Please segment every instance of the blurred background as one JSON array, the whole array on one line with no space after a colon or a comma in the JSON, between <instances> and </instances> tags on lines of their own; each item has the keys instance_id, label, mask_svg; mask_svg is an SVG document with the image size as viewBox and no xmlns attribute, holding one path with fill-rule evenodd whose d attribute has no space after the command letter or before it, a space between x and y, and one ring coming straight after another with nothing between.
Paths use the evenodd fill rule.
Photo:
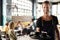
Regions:
<instances>
[{"instance_id":1,"label":"blurred background","mask_svg":"<svg viewBox=\"0 0 60 40\"><path fill-rule=\"evenodd\" d=\"M13 21L14 23L14 28L15 28L19 20L25 28L26 26L27 28L28 24L31 24L33 18L35 23L36 23L37 19L41 16L43 15L42 6L42 2L47 1L45 0L0 0L0 30L3 31L4 31L8 28L4 26L6 25L5 24L8 22L9 22ZM51 2L51 7L50 11L51 9L50 13L53 15L57 16L59 24L58 25L58 30L60 30L60 0L46 0ZM36 24L35 25L36 27ZM4 30L4 28L5 28L5 29Z\"/></svg>"}]
</instances>

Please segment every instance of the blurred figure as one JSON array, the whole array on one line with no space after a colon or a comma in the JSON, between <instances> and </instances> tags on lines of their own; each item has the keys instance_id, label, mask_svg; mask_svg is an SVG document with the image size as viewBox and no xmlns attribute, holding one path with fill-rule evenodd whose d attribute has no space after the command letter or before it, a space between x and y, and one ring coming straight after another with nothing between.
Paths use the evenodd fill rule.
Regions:
<instances>
[{"instance_id":1,"label":"blurred figure","mask_svg":"<svg viewBox=\"0 0 60 40\"><path fill-rule=\"evenodd\" d=\"M19 21L18 20L17 26L20 31L22 31L23 26L21 22Z\"/></svg>"},{"instance_id":2,"label":"blurred figure","mask_svg":"<svg viewBox=\"0 0 60 40\"><path fill-rule=\"evenodd\" d=\"M8 32L10 40L17 40L16 33L15 35L14 28L14 22L10 22L9 25L9 31Z\"/></svg>"},{"instance_id":3,"label":"blurred figure","mask_svg":"<svg viewBox=\"0 0 60 40\"><path fill-rule=\"evenodd\" d=\"M9 23L8 21L5 25L3 30L7 33L8 33L9 27Z\"/></svg>"},{"instance_id":4,"label":"blurred figure","mask_svg":"<svg viewBox=\"0 0 60 40\"><path fill-rule=\"evenodd\" d=\"M18 33L21 34L22 34L23 29L23 25L22 25L21 21L18 21L17 26L15 29L17 28L18 31L19 29Z\"/></svg>"},{"instance_id":5,"label":"blurred figure","mask_svg":"<svg viewBox=\"0 0 60 40\"><path fill-rule=\"evenodd\" d=\"M31 24L30 22L30 27L32 31L35 31L36 25L36 20L32 19Z\"/></svg>"},{"instance_id":6,"label":"blurred figure","mask_svg":"<svg viewBox=\"0 0 60 40\"><path fill-rule=\"evenodd\" d=\"M27 30L27 34L29 35L32 30L30 27L31 27L29 23L26 28Z\"/></svg>"},{"instance_id":7,"label":"blurred figure","mask_svg":"<svg viewBox=\"0 0 60 40\"><path fill-rule=\"evenodd\" d=\"M29 24L25 27L28 29L30 29L30 24Z\"/></svg>"},{"instance_id":8,"label":"blurred figure","mask_svg":"<svg viewBox=\"0 0 60 40\"><path fill-rule=\"evenodd\" d=\"M9 40L8 32L9 30L9 22L7 22L4 27L3 30L5 31L3 33L5 34L3 34L6 39L7 40Z\"/></svg>"}]
</instances>

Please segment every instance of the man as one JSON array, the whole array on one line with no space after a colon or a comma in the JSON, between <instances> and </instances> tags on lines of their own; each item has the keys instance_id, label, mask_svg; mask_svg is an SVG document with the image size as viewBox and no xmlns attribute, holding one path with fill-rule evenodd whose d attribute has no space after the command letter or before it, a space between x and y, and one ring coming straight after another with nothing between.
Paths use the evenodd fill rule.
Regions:
<instances>
[{"instance_id":1,"label":"man","mask_svg":"<svg viewBox=\"0 0 60 40\"><path fill-rule=\"evenodd\" d=\"M38 18L36 25L37 24L36 32L41 32L39 33L45 32L46 33L51 37L50 40L55 40L55 29L57 33L58 36L58 32L57 27L58 21L56 16L50 15L50 9L49 11L50 7L50 2L48 1L44 1L42 4L42 6L44 14L42 17Z\"/></svg>"}]
</instances>

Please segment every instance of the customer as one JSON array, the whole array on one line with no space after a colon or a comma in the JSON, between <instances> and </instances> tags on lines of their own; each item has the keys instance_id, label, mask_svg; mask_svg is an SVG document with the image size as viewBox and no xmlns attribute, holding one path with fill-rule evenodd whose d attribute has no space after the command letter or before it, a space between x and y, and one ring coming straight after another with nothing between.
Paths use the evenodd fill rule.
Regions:
<instances>
[{"instance_id":1,"label":"customer","mask_svg":"<svg viewBox=\"0 0 60 40\"><path fill-rule=\"evenodd\" d=\"M17 32L22 35L23 27L22 23L20 22L22 21L18 21L17 26L16 28L20 31Z\"/></svg>"},{"instance_id":2,"label":"customer","mask_svg":"<svg viewBox=\"0 0 60 40\"><path fill-rule=\"evenodd\" d=\"M23 26L21 22L22 21L18 21L17 25L18 29L22 32Z\"/></svg>"},{"instance_id":3,"label":"customer","mask_svg":"<svg viewBox=\"0 0 60 40\"><path fill-rule=\"evenodd\" d=\"M9 35L10 40L17 40L16 33L15 35L14 28L14 23L12 22L10 22L9 25L10 28L8 33Z\"/></svg>"},{"instance_id":4,"label":"customer","mask_svg":"<svg viewBox=\"0 0 60 40\"><path fill-rule=\"evenodd\" d=\"M9 23L8 21L5 25L3 31L4 29L5 37L8 38L7 40L9 40L8 31L9 31Z\"/></svg>"},{"instance_id":5,"label":"customer","mask_svg":"<svg viewBox=\"0 0 60 40\"><path fill-rule=\"evenodd\" d=\"M9 27L9 22L7 22L4 27L4 31L7 33L8 33Z\"/></svg>"}]
</instances>

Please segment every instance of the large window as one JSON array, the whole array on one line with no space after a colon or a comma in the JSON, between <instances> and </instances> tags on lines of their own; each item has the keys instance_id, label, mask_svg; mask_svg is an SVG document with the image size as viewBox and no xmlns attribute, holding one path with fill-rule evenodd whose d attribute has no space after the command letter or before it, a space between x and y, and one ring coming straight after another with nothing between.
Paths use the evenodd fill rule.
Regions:
<instances>
[{"instance_id":1,"label":"large window","mask_svg":"<svg viewBox=\"0 0 60 40\"><path fill-rule=\"evenodd\" d=\"M32 16L32 2L28 0L12 0L12 5L15 5L15 8L11 9L14 10L12 12L12 16L18 16L16 15L21 16Z\"/></svg>"},{"instance_id":2,"label":"large window","mask_svg":"<svg viewBox=\"0 0 60 40\"><path fill-rule=\"evenodd\" d=\"M60 24L60 3L57 4L53 5L52 6L52 15L53 15L57 16L59 24Z\"/></svg>"},{"instance_id":3,"label":"large window","mask_svg":"<svg viewBox=\"0 0 60 40\"><path fill-rule=\"evenodd\" d=\"M42 6L41 4L37 4L37 16L36 17L38 18L43 15L43 11Z\"/></svg>"},{"instance_id":4,"label":"large window","mask_svg":"<svg viewBox=\"0 0 60 40\"><path fill-rule=\"evenodd\" d=\"M57 16L58 12L58 7L57 6L59 5L52 5L52 15L53 15Z\"/></svg>"}]
</instances>

